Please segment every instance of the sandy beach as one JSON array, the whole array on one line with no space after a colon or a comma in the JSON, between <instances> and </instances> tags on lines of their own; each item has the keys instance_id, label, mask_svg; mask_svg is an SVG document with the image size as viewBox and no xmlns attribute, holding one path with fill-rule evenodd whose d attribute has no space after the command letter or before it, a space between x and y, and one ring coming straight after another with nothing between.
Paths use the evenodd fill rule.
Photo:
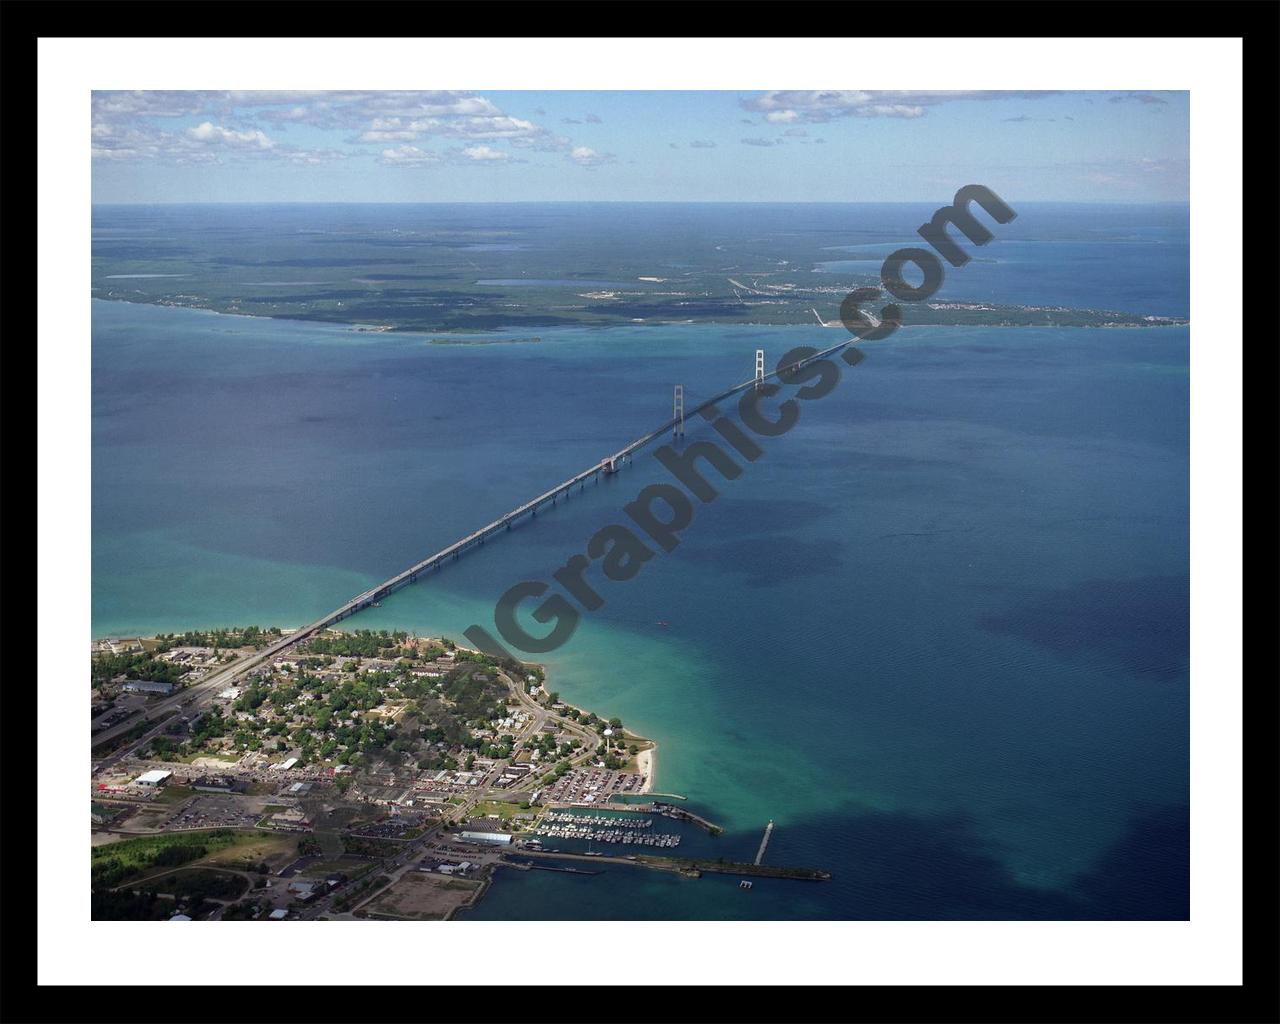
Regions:
<instances>
[{"instance_id":1,"label":"sandy beach","mask_svg":"<svg viewBox=\"0 0 1280 1024\"><path fill-rule=\"evenodd\" d=\"M640 792L645 793L652 791L656 764L656 746L636 754L637 764L639 773L645 777Z\"/></svg>"}]
</instances>

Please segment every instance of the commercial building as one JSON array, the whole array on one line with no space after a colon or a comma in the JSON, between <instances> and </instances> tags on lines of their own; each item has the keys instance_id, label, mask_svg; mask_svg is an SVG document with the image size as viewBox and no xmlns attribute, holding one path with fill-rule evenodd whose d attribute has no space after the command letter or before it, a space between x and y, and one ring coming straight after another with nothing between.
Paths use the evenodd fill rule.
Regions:
<instances>
[{"instance_id":1,"label":"commercial building","mask_svg":"<svg viewBox=\"0 0 1280 1024\"><path fill-rule=\"evenodd\" d=\"M140 680L129 680L122 685L125 692L135 692L153 694L170 695L176 688L176 684L171 682Z\"/></svg>"},{"instance_id":2,"label":"commercial building","mask_svg":"<svg viewBox=\"0 0 1280 1024\"><path fill-rule=\"evenodd\" d=\"M461 839L470 841L500 845L508 844L513 840L510 834L503 833L468 831L463 831L459 834Z\"/></svg>"},{"instance_id":3,"label":"commercial building","mask_svg":"<svg viewBox=\"0 0 1280 1024\"><path fill-rule=\"evenodd\" d=\"M316 881L299 879L290 882L287 888L288 893L293 894L300 902L309 902L328 889L325 883Z\"/></svg>"},{"instance_id":4,"label":"commercial building","mask_svg":"<svg viewBox=\"0 0 1280 1024\"><path fill-rule=\"evenodd\" d=\"M196 790L208 792L229 793L240 791L243 787L237 780L227 776L206 776L192 782L191 787Z\"/></svg>"},{"instance_id":5,"label":"commercial building","mask_svg":"<svg viewBox=\"0 0 1280 1024\"><path fill-rule=\"evenodd\" d=\"M292 807L272 815L270 821L273 827L278 828L302 830L311 826L311 818L299 807Z\"/></svg>"},{"instance_id":6,"label":"commercial building","mask_svg":"<svg viewBox=\"0 0 1280 1024\"><path fill-rule=\"evenodd\" d=\"M152 788L157 788L164 785L172 775L172 772L167 770L150 770L137 778L135 781L136 785Z\"/></svg>"}]
</instances>

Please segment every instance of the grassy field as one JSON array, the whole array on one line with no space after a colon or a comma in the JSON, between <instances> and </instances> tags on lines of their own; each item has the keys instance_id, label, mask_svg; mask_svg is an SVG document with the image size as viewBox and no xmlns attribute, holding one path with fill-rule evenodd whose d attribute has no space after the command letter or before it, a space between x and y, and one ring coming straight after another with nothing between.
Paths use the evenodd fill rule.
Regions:
<instances>
[{"instance_id":1,"label":"grassy field","mask_svg":"<svg viewBox=\"0 0 1280 1024\"><path fill-rule=\"evenodd\" d=\"M504 823L510 820L518 813L530 813L530 808L523 808L517 803L490 800L483 801L476 806L473 817L486 817L495 813Z\"/></svg>"},{"instance_id":2,"label":"grassy field","mask_svg":"<svg viewBox=\"0 0 1280 1024\"><path fill-rule=\"evenodd\" d=\"M248 865L256 866L265 862L273 872L297 857L297 835L275 835L256 831L236 832L236 842L211 854L201 862L201 866L222 866L244 868Z\"/></svg>"},{"instance_id":3,"label":"grassy field","mask_svg":"<svg viewBox=\"0 0 1280 1024\"><path fill-rule=\"evenodd\" d=\"M172 833L134 838L91 849L92 874L95 886L109 888L180 866L203 867L223 866L243 870L255 870L265 862L272 871L296 855L296 838L289 836L273 836L254 831L216 829L204 831Z\"/></svg>"},{"instance_id":4,"label":"grassy field","mask_svg":"<svg viewBox=\"0 0 1280 1024\"><path fill-rule=\"evenodd\" d=\"M109 845L91 848L91 870L95 886L112 887L142 876L200 860L237 843L237 834L229 830L212 830L205 832L186 832L136 838Z\"/></svg>"},{"instance_id":5,"label":"grassy field","mask_svg":"<svg viewBox=\"0 0 1280 1024\"><path fill-rule=\"evenodd\" d=\"M364 876L376 866L376 862L352 858L343 858L339 857L318 861L308 866L300 873L304 876L320 878L339 873L345 874L349 879L354 880Z\"/></svg>"}]
</instances>

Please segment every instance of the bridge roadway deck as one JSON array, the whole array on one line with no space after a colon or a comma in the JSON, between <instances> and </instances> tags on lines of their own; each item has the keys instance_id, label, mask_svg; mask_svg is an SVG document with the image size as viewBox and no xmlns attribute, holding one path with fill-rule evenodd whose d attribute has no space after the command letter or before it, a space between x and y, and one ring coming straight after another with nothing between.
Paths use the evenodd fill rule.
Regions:
<instances>
[{"instance_id":1,"label":"bridge roadway deck","mask_svg":"<svg viewBox=\"0 0 1280 1024\"><path fill-rule=\"evenodd\" d=\"M138 740L126 744L115 753L100 761L98 771L104 770L147 742L163 728L163 721L171 710L193 706L197 697L206 697L290 647L364 608L418 577L422 573L440 566L443 562L484 541L487 536L507 528L525 514L534 515L539 507L592 477L606 471L606 465L616 465L672 429L676 423L674 417L656 429L633 441L622 449L474 532L352 599L319 620L296 630L249 656L217 670L196 684L160 702L149 710L148 718L161 723ZM733 395L752 387L757 382L754 377L702 402L686 411L686 419ZM131 718L94 736L94 747L104 744L138 724ZM792 364L799 368L831 355L852 343L850 338ZM778 370L763 374L766 380L778 376Z\"/></svg>"},{"instance_id":2,"label":"bridge roadway deck","mask_svg":"<svg viewBox=\"0 0 1280 1024\"><path fill-rule=\"evenodd\" d=\"M446 561L483 542L488 536L510 527L513 523L526 515L535 515L538 508L606 470L606 465L620 463L675 427L677 421L673 418L656 429L633 441L613 455L573 476L461 539L422 560L393 577L362 593L320 619L297 630L261 651L252 661L258 663L357 612L414 580L423 573L438 568ZM702 402L686 411L686 419L729 397L751 388L757 382L754 377ZM853 342L851 338L799 361L793 365L799 368L835 353ZM777 376L778 369L764 374L766 380Z\"/></svg>"}]
</instances>

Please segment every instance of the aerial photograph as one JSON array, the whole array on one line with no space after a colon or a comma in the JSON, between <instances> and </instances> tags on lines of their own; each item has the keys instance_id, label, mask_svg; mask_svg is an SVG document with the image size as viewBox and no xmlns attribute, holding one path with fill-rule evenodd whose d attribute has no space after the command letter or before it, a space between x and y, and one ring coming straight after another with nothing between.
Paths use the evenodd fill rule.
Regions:
<instances>
[{"instance_id":1,"label":"aerial photograph","mask_svg":"<svg viewBox=\"0 0 1280 1024\"><path fill-rule=\"evenodd\" d=\"M96 91L92 93L91 610L90 660L89 859L93 921L1185 921L1190 918L1189 585L1189 93L1184 91L454 91ZM653 964L642 944L616 939L618 966Z\"/></svg>"}]
</instances>

